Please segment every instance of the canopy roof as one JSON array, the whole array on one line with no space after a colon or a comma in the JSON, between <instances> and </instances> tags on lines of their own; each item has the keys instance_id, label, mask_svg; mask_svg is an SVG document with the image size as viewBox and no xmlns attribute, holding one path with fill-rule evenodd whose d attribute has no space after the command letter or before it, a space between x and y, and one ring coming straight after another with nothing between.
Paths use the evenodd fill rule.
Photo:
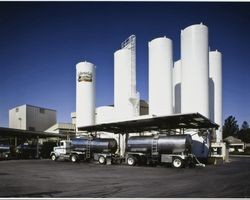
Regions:
<instances>
[{"instance_id":1,"label":"canopy roof","mask_svg":"<svg viewBox=\"0 0 250 200\"><path fill-rule=\"evenodd\" d=\"M33 138L37 138L37 137L41 138L56 137L66 137L60 134L37 131L33 131L17 129L9 128L0 127L0 136L15 137Z\"/></svg>"},{"instance_id":2,"label":"canopy roof","mask_svg":"<svg viewBox=\"0 0 250 200\"><path fill-rule=\"evenodd\" d=\"M185 129L201 129L205 128L206 129L213 128L218 129L219 125L213 122L204 116L199 113L191 113L187 114L177 114L165 116L160 116L154 117L148 116L148 118L137 119L124 121L106 123L88 126L80 127L77 129L80 131L94 132L98 131L102 131L116 133L132 133L148 131L157 130L163 130L180 129L184 128Z\"/></svg>"}]
</instances>

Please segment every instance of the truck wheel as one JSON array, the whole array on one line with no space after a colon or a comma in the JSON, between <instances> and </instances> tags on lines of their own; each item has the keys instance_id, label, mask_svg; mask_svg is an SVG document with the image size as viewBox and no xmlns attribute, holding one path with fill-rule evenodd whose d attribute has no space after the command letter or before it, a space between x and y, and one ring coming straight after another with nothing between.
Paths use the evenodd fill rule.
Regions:
<instances>
[{"instance_id":1,"label":"truck wheel","mask_svg":"<svg viewBox=\"0 0 250 200\"><path fill-rule=\"evenodd\" d=\"M105 164L106 162L106 158L103 156L99 156L98 160L99 164Z\"/></svg>"},{"instance_id":2,"label":"truck wheel","mask_svg":"<svg viewBox=\"0 0 250 200\"><path fill-rule=\"evenodd\" d=\"M183 160L182 159L178 157L174 157L172 162L172 166L175 168L181 168L183 165Z\"/></svg>"},{"instance_id":3,"label":"truck wheel","mask_svg":"<svg viewBox=\"0 0 250 200\"><path fill-rule=\"evenodd\" d=\"M132 156L129 156L127 159L127 164L130 166L135 166L136 162L136 158Z\"/></svg>"},{"instance_id":4,"label":"truck wheel","mask_svg":"<svg viewBox=\"0 0 250 200\"><path fill-rule=\"evenodd\" d=\"M78 161L78 156L73 154L71 157L71 161L74 163Z\"/></svg>"},{"instance_id":5,"label":"truck wheel","mask_svg":"<svg viewBox=\"0 0 250 200\"><path fill-rule=\"evenodd\" d=\"M54 161L58 160L57 159L56 155L54 154L52 154L51 159Z\"/></svg>"}]
</instances>

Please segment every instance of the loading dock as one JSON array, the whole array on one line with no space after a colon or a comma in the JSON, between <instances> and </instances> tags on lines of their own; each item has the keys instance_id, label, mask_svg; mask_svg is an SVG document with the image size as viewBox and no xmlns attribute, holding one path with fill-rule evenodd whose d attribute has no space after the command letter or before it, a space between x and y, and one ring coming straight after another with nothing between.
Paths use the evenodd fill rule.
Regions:
<instances>
[{"instance_id":1,"label":"loading dock","mask_svg":"<svg viewBox=\"0 0 250 200\"><path fill-rule=\"evenodd\" d=\"M27 140L34 140L36 145L36 158L40 157L39 156L39 139L54 138L57 140L58 140L61 138L65 138L66 136L64 135L52 133L43 132L39 131L34 131L17 129L0 127L0 138L4 144L5 143L6 143L10 145L15 149L16 149L18 145L23 143Z\"/></svg>"},{"instance_id":2,"label":"loading dock","mask_svg":"<svg viewBox=\"0 0 250 200\"><path fill-rule=\"evenodd\" d=\"M90 126L80 127L77 129L80 131L84 131L89 133L94 134L98 132L108 132L116 134L119 134L119 138L121 137L125 137L125 146L127 146L128 138L130 133L136 133L140 134L144 132L150 133L151 131L155 131L156 135L162 134L167 135L175 135L184 134L185 130L190 129L200 130L201 134L206 134L210 132L214 133L216 129L218 129L218 125L199 113L190 113L188 114L177 114L165 116L150 117L141 119L140 118L132 120L99 124ZM119 152L120 156L124 158L126 155L125 151L125 147L123 152L121 152L121 145L119 142Z\"/></svg>"}]
</instances>

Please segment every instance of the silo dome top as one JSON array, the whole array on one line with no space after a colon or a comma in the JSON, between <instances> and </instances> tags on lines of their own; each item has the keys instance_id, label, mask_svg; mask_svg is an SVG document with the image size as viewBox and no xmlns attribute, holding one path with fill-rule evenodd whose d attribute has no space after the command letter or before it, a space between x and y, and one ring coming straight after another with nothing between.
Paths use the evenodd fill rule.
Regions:
<instances>
[{"instance_id":1,"label":"silo dome top","mask_svg":"<svg viewBox=\"0 0 250 200\"><path fill-rule=\"evenodd\" d=\"M187 31L191 29L198 29L196 28L203 29L208 29L208 27L201 22L202 23L198 24L191 25L187 27L183 30L181 32L182 34Z\"/></svg>"}]
</instances>

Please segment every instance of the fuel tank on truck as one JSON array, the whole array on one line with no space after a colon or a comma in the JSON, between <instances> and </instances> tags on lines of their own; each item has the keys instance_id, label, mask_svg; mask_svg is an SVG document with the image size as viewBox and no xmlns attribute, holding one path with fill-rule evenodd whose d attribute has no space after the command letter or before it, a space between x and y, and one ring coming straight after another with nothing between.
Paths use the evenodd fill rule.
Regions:
<instances>
[{"instance_id":1,"label":"fuel tank on truck","mask_svg":"<svg viewBox=\"0 0 250 200\"><path fill-rule=\"evenodd\" d=\"M187 153L191 153L191 151L192 139L190 135L170 135L168 136L159 136L158 138L153 136L133 136L128 139L126 151L129 152L133 152L150 153L152 148L153 140L156 140L158 152L161 154L165 154L180 153L184 152Z\"/></svg>"},{"instance_id":2,"label":"fuel tank on truck","mask_svg":"<svg viewBox=\"0 0 250 200\"><path fill-rule=\"evenodd\" d=\"M71 145L76 148L87 148L88 143L90 146L90 151L93 153L105 153L103 152L115 153L117 150L117 143L115 139L109 138L95 138L91 140L89 140L86 138L76 138L71 140Z\"/></svg>"}]
</instances>

